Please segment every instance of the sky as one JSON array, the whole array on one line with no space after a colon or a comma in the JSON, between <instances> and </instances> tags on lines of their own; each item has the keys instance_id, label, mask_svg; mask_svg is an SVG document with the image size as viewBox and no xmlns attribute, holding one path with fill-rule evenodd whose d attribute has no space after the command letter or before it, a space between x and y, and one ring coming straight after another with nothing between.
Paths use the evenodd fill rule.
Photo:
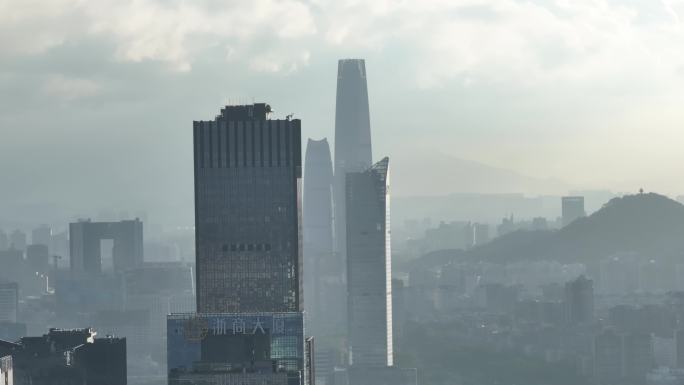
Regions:
<instances>
[{"instance_id":1,"label":"sky","mask_svg":"<svg viewBox=\"0 0 684 385\"><path fill-rule=\"evenodd\" d=\"M328 137L332 143L337 59L365 57L368 76L374 158L389 155L392 160L393 195L433 195L464 191L546 193L563 193L568 189L648 190L674 195L684 194L683 108L684 94L684 0L248 0L0 0L0 209L8 215L21 215L22 210L41 208L56 214L89 216L102 207L150 211L155 217L178 222L192 221L192 120L212 119L224 104L269 102L280 118L292 113L303 121L303 139ZM495 183L502 170L535 183L521 184ZM465 168L492 177L484 185L461 170Z\"/></svg>"}]
</instances>

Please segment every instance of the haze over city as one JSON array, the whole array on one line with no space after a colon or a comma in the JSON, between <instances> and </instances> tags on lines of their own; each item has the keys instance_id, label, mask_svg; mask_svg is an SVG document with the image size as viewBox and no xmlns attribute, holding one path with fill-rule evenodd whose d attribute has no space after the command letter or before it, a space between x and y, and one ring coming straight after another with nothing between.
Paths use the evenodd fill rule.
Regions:
<instances>
[{"instance_id":1,"label":"haze over city","mask_svg":"<svg viewBox=\"0 0 684 385\"><path fill-rule=\"evenodd\" d=\"M485 186L492 192L563 193L569 190L603 189L634 192L640 187L677 196L684 188L677 168L684 163L679 147L684 58L680 49L683 33L680 21L684 6L680 1L400 1L237 1L5 1L0 4L0 86L1 169L3 177L2 208L46 204L87 212L111 205L137 206L178 225L193 218L187 204L192 199L187 122L199 116L211 116L214 104L268 99L281 116L291 113L305 121L303 137L327 137L334 122L335 62L339 57L363 57L368 61L371 117L376 154L389 154L399 164L460 164L458 158L481 163L534 178L553 181L547 188L520 186ZM459 178L417 186L410 181L421 174L416 168L396 167L396 196L480 191Z\"/></svg>"},{"instance_id":2,"label":"haze over city","mask_svg":"<svg viewBox=\"0 0 684 385\"><path fill-rule=\"evenodd\" d=\"M680 174L684 89L684 0L250 0L0 0L0 385L684 385L684 184Z\"/></svg>"}]
</instances>

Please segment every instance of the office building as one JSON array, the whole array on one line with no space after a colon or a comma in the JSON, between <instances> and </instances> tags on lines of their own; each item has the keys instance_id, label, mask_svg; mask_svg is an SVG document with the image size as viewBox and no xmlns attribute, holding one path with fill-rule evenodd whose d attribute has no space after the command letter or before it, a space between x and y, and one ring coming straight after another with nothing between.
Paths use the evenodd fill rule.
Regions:
<instances>
[{"instance_id":1,"label":"office building","mask_svg":"<svg viewBox=\"0 0 684 385\"><path fill-rule=\"evenodd\" d=\"M27 244L27 238L26 233L18 229L13 231L10 235L9 239L10 243L10 249L18 250L23 253L25 251Z\"/></svg>"},{"instance_id":2,"label":"office building","mask_svg":"<svg viewBox=\"0 0 684 385\"><path fill-rule=\"evenodd\" d=\"M43 245L49 248L51 244L52 234L52 229L46 225L42 225L37 228L32 230L31 244L36 245Z\"/></svg>"},{"instance_id":3,"label":"office building","mask_svg":"<svg viewBox=\"0 0 684 385\"><path fill-rule=\"evenodd\" d=\"M0 251L4 251L8 249L9 247L9 239L6 233L1 229L0 230Z\"/></svg>"},{"instance_id":4,"label":"office building","mask_svg":"<svg viewBox=\"0 0 684 385\"><path fill-rule=\"evenodd\" d=\"M170 384L224 384L300 385L307 384L301 273L303 264L300 227L301 209L301 121L292 119L270 120L271 107L265 103L242 106L226 106L213 121L194 121L194 144L197 313L174 314L167 316L167 359Z\"/></svg>"},{"instance_id":5,"label":"office building","mask_svg":"<svg viewBox=\"0 0 684 385\"><path fill-rule=\"evenodd\" d=\"M329 146L326 138L319 141L309 139L306 150L305 165L303 207L303 235L304 269L307 273L304 278L304 287L307 294L306 305L308 326L314 335L337 334L344 329L344 323L340 323L346 316L344 308L338 305L346 300L343 279L344 264L333 256L332 201L333 172Z\"/></svg>"},{"instance_id":6,"label":"office building","mask_svg":"<svg viewBox=\"0 0 684 385\"><path fill-rule=\"evenodd\" d=\"M594 380L597 385L609 385L617 383L622 378L622 340L621 336L611 330L605 330L594 337L593 346L593 376Z\"/></svg>"},{"instance_id":7,"label":"office building","mask_svg":"<svg viewBox=\"0 0 684 385\"><path fill-rule=\"evenodd\" d=\"M352 365L373 366L381 367L393 365L392 330L391 248L390 241L389 159L385 158L364 172L347 173L346 187L347 195L346 203L347 221L347 271L350 360Z\"/></svg>"},{"instance_id":8,"label":"office building","mask_svg":"<svg viewBox=\"0 0 684 385\"><path fill-rule=\"evenodd\" d=\"M69 224L70 252L70 263L72 272L98 273L111 271L120 272L140 265L143 261L143 224L139 219L116 222L92 222L88 219ZM106 250L107 244L102 241L111 241L111 249Z\"/></svg>"},{"instance_id":9,"label":"office building","mask_svg":"<svg viewBox=\"0 0 684 385\"><path fill-rule=\"evenodd\" d=\"M16 282L0 282L0 322L6 322L15 323L17 322L18 314L19 287Z\"/></svg>"},{"instance_id":10,"label":"office building","mask_svg":"<svg viewBox=\"0 0 684 385\"><path fill-rule=\"evenodd\" d=\"M589 324L593 322L594 312L594 294L593 281L583 275L574 280L565 284L564 301L566 312L566 321L570 324Z\"/></svg>"},{"instance_id":11,"label":"office building","mask_svg":"<svg viewBox=\"0 0 684 385\"><path fill-rule=\"evenodd\" d=\"M302 312L300 269L302 260L299 220L301 213L301 120L272 120L267 117L271 110L269 105L261 103L247 106L226 106L213 121L194 121L194 136L197 303L199 313L272 312Z\"/></svg>"},{"instance_id":12,"label":"office building","mask_svg":"<svg viewBox=\"0 0 684 385\"><path fill-rule=\"evenodd\" d=\"M200 384L217 383L283 385L304 384L305 342L303 332L303 315L300 311L287 313L269 313L171 314L167 320L167 333L169 384L183 384L187 383Z\"/></svg>"},{"instance_id":13,"label":"office building","mask_svg":"<svg viewBox=\"0 0 684 385\"><path fill-rule=\"evenodd\" d=\"M95 339L96 333L92 328L84 329L50 329L48 333L38 337L23 337L17 342L0 341L0 356L12 356L15 384L48 385L60 384L65 385L127 385L126 366L126 339L110 337L103 339Z\"/></svg>"},{"instance_id":14,"label":"office building","mask_svg":"<svg viewBox=\"0 0 684 385\"><path fill-rule=\"evenodd\" d=\"M29 268L31 272L43 273L47 273L49 269L49 250L47 245L43 244L34 244L27 246L26 255L26 261Z\"/></svg>"},{"instance_id":15,"label":"office building","mask_svg":"<svg viewBox=\"0 0 684 385\"><path fill-rule=\"evenodd\" d=\"M11 356L0 357L0 385L14 385L13 378L13 365Z\"/></svg>"},{"instance_id":16,"label":"office building","mask_svg":"<svg viewBox=\"0 0 684 385\"><path fill-rule=\"evenodd\" d=\"M562 198L562 222L563 226L566 226L577 219L586 216L584 204L584 197L580 196L567 196Z\"/></svg>"},{"instance_id":17,"label":"office building","mask_svg":"<svg viewBox=\"0 0 684 385\"><path fill-rule=\"evenodd\" d=\"M623 335L623 345L622 349L623 365L623 377L626 383L643 384L646 380L646 376L651 370L655 368L653 340L651 333L635 332Z\"/></svg>"},{"instance_id":18,"label":"office building","mask_svg":"<svg viewBox=\"0 0 684 385\"><path fill-rule=\"evenodd\" d=\"M72 365L77 369L85 384L90 385L127 385L127 342L126 338L115 338L107 335L107 337L94 339L92 343L86 343L76 346L71 354L73 361Z\"/></svg>"},{"instance_id":19,"label":"office building","mask_svg":"<svg viewBox=\"0 0 684 385\"><path fill-rule=\"evenodd\" d=\"M335 120L335 149L334 180L334 211L335 247L341 261L345 260L346 239L345 210L345 184L347 172L363 172L372 165L372 156L369 107L365 61L361 59L343 59L338 62L337 86Z\"/></svg>"}]
</instances>

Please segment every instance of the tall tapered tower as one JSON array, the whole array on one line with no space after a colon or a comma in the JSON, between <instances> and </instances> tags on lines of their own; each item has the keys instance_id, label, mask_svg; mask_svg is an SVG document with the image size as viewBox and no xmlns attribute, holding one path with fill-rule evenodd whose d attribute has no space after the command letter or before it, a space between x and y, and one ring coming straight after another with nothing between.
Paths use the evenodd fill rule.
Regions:
<instances>
[{"instance_id":1,"label":"tall tapered tower","mask_svg":"<svg viewBox=\"0 0 684 385\"><path fill-rule=\"evenodd\" d=\"M365 61L361 59L341 59L338 63L335 128L334 205L334 211L335 245L339 258L346 261L346 221L345 198L345 182L347 173L364 171L372 165L372 154L370 128L369 107Z\"/></svg>"}]
</instances>

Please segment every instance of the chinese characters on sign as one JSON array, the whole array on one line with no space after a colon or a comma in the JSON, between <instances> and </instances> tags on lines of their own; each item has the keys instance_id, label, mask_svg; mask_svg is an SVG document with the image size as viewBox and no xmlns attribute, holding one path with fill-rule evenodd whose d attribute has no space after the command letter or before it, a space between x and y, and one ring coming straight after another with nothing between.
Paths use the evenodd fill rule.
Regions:
<instances>
[{"instance_id":1,"label":"chinese characters on sign","mask_svg":"<svg viewBox=\"0 0 684 385\"><path fill-rule=\"evenodd\" d=\"M286 333L286 318L278 315L270 316L248 316L232 315L230 316L217 316L197 317L186 320L184 326L183 330L187 338L194 340L203 340L208 334L215 335L247 335L264 334L281 335Z\"/></svg>"}]
</instances>

